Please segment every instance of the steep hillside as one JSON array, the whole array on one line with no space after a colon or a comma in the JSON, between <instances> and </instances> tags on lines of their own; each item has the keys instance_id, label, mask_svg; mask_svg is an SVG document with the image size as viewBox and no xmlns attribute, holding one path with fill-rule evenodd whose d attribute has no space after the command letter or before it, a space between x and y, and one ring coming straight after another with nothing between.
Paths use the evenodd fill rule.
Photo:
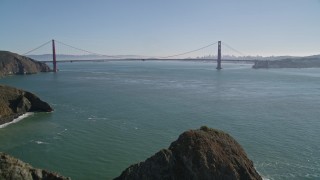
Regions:
<instances>
[{"instance_id":1,"label":"steep hillside","mask_svg":"<svg viewBox=\"0 0 320 180\"><path fill-rule=\"evenodd\" d=\"M45 112L49 112L53 111L53 110L48 103L44 102L41 100L35 95L29 92L18 89L12 87L1 85L0 86L0 125L6 123L10 122L19 116L27 112L38 112L40 111Z\"/></svg>"},{"instance_id":2,"label":"steep hillside","mask_svg":"<svg viewBox=\"0 0 320 180\"><path fill-rule=\"evenodd\" d=\"M2 76L18 74L32 74L40 72L47 72L51 71L49 67L45 63L39 62L27 57L23 56L7 51L0 51L0 77Z\"/></svg>"}]
</instances>

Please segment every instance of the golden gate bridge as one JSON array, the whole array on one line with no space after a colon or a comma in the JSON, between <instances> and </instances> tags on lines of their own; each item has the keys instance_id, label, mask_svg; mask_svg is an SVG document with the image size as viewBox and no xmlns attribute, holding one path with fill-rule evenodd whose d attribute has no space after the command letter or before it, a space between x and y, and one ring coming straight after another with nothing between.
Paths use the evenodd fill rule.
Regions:
<instances>
[{"instance_id":1,"label":"golden gate bridge","mask_svg":"<svg viewBox=\"0 0 320 180\"><path fill-rule=\"evenodd\" d=\"M181 59L175 57L177 57L185 55L199 51L208 48L212 46L217 45L217 55L215 59L210 59L206 58L205 60L216 61L217 64L216 69L221 71L222 67L221 63L222 61L229 62L254 63L258 60L252 59L222 59L222 45L236 53L244 57L246 57L244 54L237 50L233 48L229 45L225 43L222 43L222 41L217 41L215 42L199 48L181 53L165 56L140 56L143 57L148 57L146 58L123 58L123 55L114 55L116 56L102 54L93 52L83 49L67 44L63 42L52 39L52 40L42 44L39 46L23 54L24 55L28 55L33 52L43 47L51 44L52 51L51 55L52 59L41 61L47 63L51 63L52 61L53 67L53 72L57 72L58 71L57 64L59 62L79 62L90 61L94 62L98 61L115 60L144 60L142 61L149 60L203 60L200 58L185 58ZM71 60L57 60L56 47L57 44L61 45L89 54L99 56L105 58L109 58L107 59L94 59L79 60L75 59Z\"/></svg>"}]
</instances>

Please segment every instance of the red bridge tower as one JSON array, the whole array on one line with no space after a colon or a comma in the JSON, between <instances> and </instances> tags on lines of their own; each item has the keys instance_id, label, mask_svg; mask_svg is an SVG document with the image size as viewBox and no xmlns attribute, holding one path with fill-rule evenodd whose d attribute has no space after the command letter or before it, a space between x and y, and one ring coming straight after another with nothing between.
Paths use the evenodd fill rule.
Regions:
<instances>
[{"instance_id":1,"label":"red bridge tower","mask_svg":"<svg viewBox=\"0 0 320 180\"><path fill-rule=\"evenodd\" d=\"M55 42L56 41L52 40L52 47L53 61L53 72L57 72L57 68L56 57L55 46Z\"/></svg>"},{"instance_id":2,"label":"red bridge tower","mask_svg":"<svg viewBox=\"0 0 320 180\"><path fill-rule=\"evenodd\" d=\"M221 64L221 41L218 41L218 54L217 61L217 65L216 69L219 70L221 70L222 69Z\"/></svg>"}]
</instances>

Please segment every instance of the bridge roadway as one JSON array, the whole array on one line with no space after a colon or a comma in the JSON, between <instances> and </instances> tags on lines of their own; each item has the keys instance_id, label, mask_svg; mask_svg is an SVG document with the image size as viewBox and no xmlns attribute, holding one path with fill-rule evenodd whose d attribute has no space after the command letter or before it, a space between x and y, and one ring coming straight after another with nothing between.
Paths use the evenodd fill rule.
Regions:
<instances>
[{"instance_id":1,"label":"bridge roadway","mask_svg":"<svg viewBox=\"0 0 320 180\"><path fill-rule=\"evenodd\" d=\"M200 61L215 62L218 60L216 59L163 59L149 58L144 59L132 58L133 59L127 58L129 59L96 59L78 60L57 60L57 63L74 62L100 62L117 61ZM224 59L220 60L223 62L238 63L250 63L254 64L256 60L236 60L228 59L222 60ZM54 61L50 60L52 61L40 61L46 63L51 63Z\"/></svg>"}]
</instances>

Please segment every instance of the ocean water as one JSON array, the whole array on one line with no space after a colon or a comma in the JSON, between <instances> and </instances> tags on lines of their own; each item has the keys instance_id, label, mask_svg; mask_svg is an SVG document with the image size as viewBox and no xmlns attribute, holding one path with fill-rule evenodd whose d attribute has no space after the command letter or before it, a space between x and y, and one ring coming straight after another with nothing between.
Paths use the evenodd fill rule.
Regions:
<instances>
[{"instance_id":1,"label":"ocean water","mask_svg":"<svg viewBox=\"0 0 320 180\"><path fill-rule=\"evenodd\" d=\"M33 92L52 105L55 110L53 113L35 113L16 123L0 128L0 150L15 156L37 167L59 172L74 179L111 179L119 175L129 165L144 160L161 149L166 148L185 130L198 128L203 125L223 130L231 135L241 144L259 172L266 179L320 179L320 69L251 69L251 65L235 64L223 64L223 70L217 71L214 63L194 62L132 61L112 62L99 63L59 63L59 73L44 73L22 76L12 76L0 79L0 83L18 87Z\"/></svg>"}]
</instances>

